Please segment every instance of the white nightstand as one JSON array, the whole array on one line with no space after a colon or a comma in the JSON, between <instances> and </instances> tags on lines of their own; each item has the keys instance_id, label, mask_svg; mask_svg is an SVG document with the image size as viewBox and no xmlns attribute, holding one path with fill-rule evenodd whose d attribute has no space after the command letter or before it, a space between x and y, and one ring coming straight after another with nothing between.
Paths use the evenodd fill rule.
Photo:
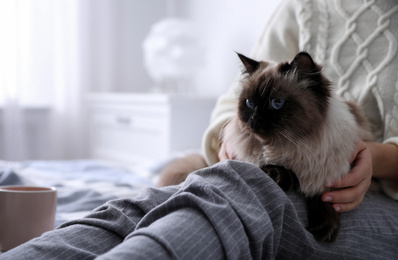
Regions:
<instances>
[{"instance_id":1,"label":"white nightstand","mask_svg":"<svg viewBox=\"0 0 398 260\"><path fill-rule=\"evenodd\" d=\"M90 94L89 99L90 129L90 152L92 158L127 164L133 164L137 162L165 157L171 153L191 149L199 149L201 145L201 139L204 132L209 123L211 113L216 101L216 97L205 97L190 95L179 95L157 94L105 93L101 94Z\"/></svg>"}]
</instances>

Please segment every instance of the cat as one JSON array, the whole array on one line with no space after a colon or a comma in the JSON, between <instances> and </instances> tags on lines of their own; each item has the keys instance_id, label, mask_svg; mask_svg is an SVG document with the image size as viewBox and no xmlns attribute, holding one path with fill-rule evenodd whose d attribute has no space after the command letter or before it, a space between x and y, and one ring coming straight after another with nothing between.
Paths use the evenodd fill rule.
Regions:
<instances>
[{"instance_id":1,"label":"cat","mask_svg":"<svg viewBox=\"0 0 398 260\"><path fill-rule=\"evenodd\" d=\"M327 190L324 183L332 183L348 173L351 167L349 159L353 153L358 140L373 141L369 123L358 106L353 102L348 102L340 98L333 92L331 83L322 73L322 67L313 61L309 53L300 51L291 62L257 61L237 53L244 67L241 92L238 101L237 113L224 127L220 134L220 141L228 143L235 153L235 159L257 165L275 181L283 190L298 189L304 194L308 207L308 229L318 241L332 242L336 240L340 227L340 214L335 211L330 203L322 202L321 195ZM182 183L191 171L208 166L201 155L194 154L172 162L162 173L159 180L159 186ZM182 165L189 166L191 161L197 164L190 169L176 170Z\"/></svg>"}]
</instances>

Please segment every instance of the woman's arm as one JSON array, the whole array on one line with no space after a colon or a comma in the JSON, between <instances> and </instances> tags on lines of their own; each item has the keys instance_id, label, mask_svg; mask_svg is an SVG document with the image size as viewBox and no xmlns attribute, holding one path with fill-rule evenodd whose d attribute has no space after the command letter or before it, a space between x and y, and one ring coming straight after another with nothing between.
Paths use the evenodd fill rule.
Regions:
<instances>
[{"instance_id":1,"label":"woman's arm","mask_svg":"<svg viewBox=\"0 0 398 260\"><path fill-rule=\"evenodd\" d=\"M383 143L367 142L366 144L370 150L372 155L373 173L373 177L381 179L384 179L398 181L398 146L394 144L390 143Z\"/></svg>"}]
</instances>

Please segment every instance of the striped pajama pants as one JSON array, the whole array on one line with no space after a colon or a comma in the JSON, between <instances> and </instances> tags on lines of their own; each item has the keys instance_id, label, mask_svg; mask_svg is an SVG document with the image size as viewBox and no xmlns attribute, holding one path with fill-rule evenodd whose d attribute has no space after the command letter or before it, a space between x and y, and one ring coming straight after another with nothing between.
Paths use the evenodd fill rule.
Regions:
<instances>
[{"instance_id":1,"label":"striped pajama pants","mask_svg":"<svg viewBox=\"0 0 398 260\"><path fill-rule=\"evenodd\" d=\"M154 259L352 259L398 259L398 203L383 194L367 194L362 204L358 209L342 214L341 220L342 224L340 233L335 243L318 243L305 228L307 221L305 199L296 192L284 192L266 175L258 168L250 164L234 161L226 161L191 174L183 185L167 187L160 189L146 188L136 197L110 201L97 209L84 218L65 223L55 230L51 231L16 248L0 255L0 259Z\"/></svg>"}]
</instances>

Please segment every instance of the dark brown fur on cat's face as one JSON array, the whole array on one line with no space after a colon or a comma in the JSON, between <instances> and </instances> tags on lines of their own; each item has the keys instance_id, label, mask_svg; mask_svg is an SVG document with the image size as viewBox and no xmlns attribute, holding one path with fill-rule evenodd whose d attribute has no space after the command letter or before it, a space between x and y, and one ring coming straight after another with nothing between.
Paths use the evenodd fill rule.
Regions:
<instances>
[{"instance_id":1,"label":"dark brown fur on cat's face","mask_svg":"<svg viewBox=\"0 0 398 260\"><path fill-rule=\"evenodd\" d=\"M266 143L276 139L272 137L285 138L292 133L302 138L310 135L313 129L318 128L323 121L328 105L328 100L331 94L330 83L321 73L321 67L315 64L310 56L304 52L297 54L293 61L278 64L270 62L258 62L242 55L238 54L245 68L246 77L243 80L243 88L239 100L238 115L243 127L254 133L260 139Z\"/></svg>"}]
</instances>

